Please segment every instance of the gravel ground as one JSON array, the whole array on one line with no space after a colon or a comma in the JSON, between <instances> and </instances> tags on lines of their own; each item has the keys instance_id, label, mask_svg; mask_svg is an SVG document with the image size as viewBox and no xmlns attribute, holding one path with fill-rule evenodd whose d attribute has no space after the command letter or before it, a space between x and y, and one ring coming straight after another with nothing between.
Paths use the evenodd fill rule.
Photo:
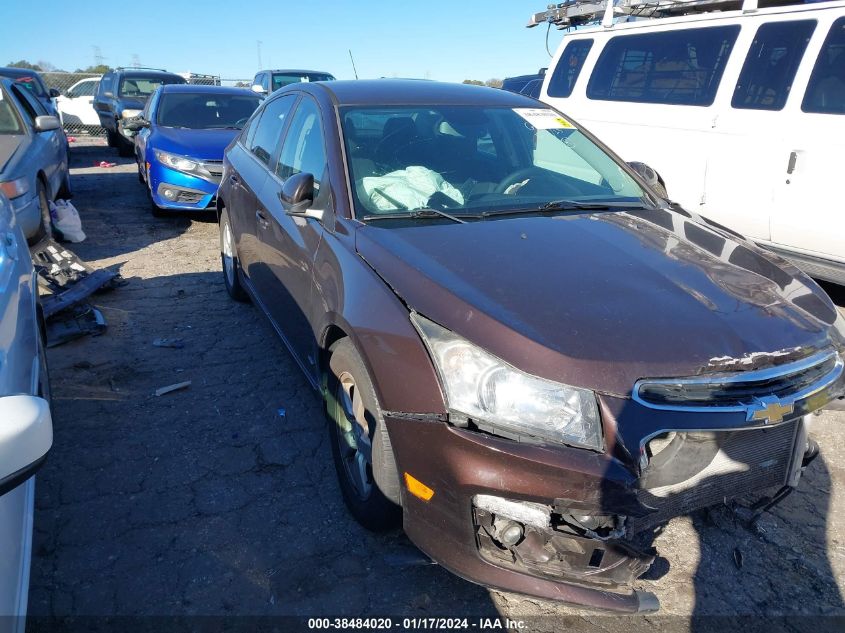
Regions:
<instances>
[{"instance_id":1,"label":"gravel ground","mask_svg":"<svg viewBox=\"0 0 845 633\"><path fill-rule=\"evenodd\" d=\"M808 469L798 491L760 521L757 533L746 530L725 510L674 520L655 542L661 555L651 580L638 580L638 587L657 593L663 615L645 620L619 620L472 585L423 560L402 534L374 535L360 528L345 510L335 478L320 404L268 325L252 306L230 302L222 285L215 218L183 215L154 220L133 164L96 140L73 148L75 200L89 240L73 249L93 265L117 269L130 283L93 299L110 323L106 334L51 349L49 358L54 397L55 444L48 462L38 478L30 602L31 625L52 621L37 616L189 615L459 616L520 618L530 630L661 628L702 630L701 615L800 616L816 630L833 621L805 616L844 615L845 561L845 413L826 412L814 421L822 456ZM156 387L192 380L191 388L155 398ZM157 348L151 342L160 337L184 339L185 349ZM100 160L117 161L115 169L91 167Z\"/></svg>"}]
</instances>

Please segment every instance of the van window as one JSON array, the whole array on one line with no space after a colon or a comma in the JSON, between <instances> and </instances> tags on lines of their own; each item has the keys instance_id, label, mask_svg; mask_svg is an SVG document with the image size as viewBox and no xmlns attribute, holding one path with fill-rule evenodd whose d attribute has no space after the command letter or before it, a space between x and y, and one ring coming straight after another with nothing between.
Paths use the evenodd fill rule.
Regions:
<instances>
[{"instance_id":1,"label":"van window","mask_svg":"<svg viewBox=\"0 0 845 633\"><path fill-rule=\"evenodd\" d=\"M104 96L106 92L107 93L113 93L114 87L114 75L105 74L101 80L100 90Z\"/></svg>"},{"instance_id":2,"label":"van window","mask_svg":"<svg viewBox=\"0 0 845 633\"><path fill-rule=\"evenodd\" d=\"M589 99L663 104L708 106L713 103L721 78L740 29L738 25L689 29L619 36L614 37L605 45L588 84L587 95Z\"/></svg>"},{"instance_id":3,"label":"van window","mask_svg":"<svg viewBox=\"0 0 845 633\"><path fill-rule=\"evenodd\" d=\"M780 110L785 106L797 69L817 23L815 20L769 22L759 27L742 68L731 103L732 107L737 109Z\"/></svg>"},{"instance_id":4,"label":"van window","mask_svg":"<svg viewBox=\"0 0 845 633\"><path fill-rule=\"evenodd\" d=\"M803 112L835 114L845 114L845 17L838 19L834 22L821 50L810 78L802 106Z\"/></svg>"},{"instance_id":5,"label":"van window","mask_svg":"<svg viewBox=\"0 0 845 633\"><path fill-rule=\"evenodd\" d=\"M569 97L579 76L585 60L593 44L593 39L582 39L570 42L566 47L555 68L549 83L547 94L551 97Z\"/></svg>"}]
</instances>

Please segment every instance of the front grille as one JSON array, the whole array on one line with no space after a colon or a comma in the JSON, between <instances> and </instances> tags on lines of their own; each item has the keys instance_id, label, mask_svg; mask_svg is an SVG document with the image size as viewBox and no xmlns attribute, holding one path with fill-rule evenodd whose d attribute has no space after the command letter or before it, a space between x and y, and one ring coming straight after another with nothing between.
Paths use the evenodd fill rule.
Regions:
<instances>
[{"instance_id":1,"label":"front grille","mask_svg":"<svg viewBox=\"0 0 845 633\"><path fill-rule=\"evenodd\" d=\"M646 379L638 382L634 392L634 398L647 406L659 408L684 409L707 407L740 409L760 398L775 396L779 399L804 397L824 385L835 381L842 372L842 363L836 352L826 352L790 363L765 369L731 373L716 373L702 376L673 379Z\"/></svg>"},{"instance_id":2,"label":"front grille","mask_svg":"<svg viewBox=\"0 0 845 633\"><path fill-rule=\"evenodd\" d=\"M632 521L631 530L635 532L663 523L669 519L698 509L723 503L766 488L784 485L788 478L800 421L795 420L774 426L749 430L671 433L652 440L647 448L654 453L641 478L640 501L657 510L652 514Z\"/></svg>"}]
</instances>

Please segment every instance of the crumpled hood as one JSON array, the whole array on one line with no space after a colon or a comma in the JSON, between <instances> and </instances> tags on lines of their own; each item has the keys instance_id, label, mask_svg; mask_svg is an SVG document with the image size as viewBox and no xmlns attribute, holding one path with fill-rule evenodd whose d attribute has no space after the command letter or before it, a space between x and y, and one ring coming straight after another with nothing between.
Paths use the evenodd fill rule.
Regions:
<instances>
[{"instance_id":1,"label":"crumpled hood","mask_svg":"<svg viewBox=\"0 0 845 633\"><path fill-rule=\"evenodd\" d=\"M150 145L154 148L194 158L208 160L222 160L225 148L240 131L227 129L196 130L161 127L156 127L151 135Z\"/></svg>"},{"instance_id":2,"label":"crumpled hood","mask_svg":"<svg viewBox=\"0 0 845 633\"><path fill-rule=\"evenodd\" d=\"M0 173L3 173L13 157L16 153L25 151L25 146L30 142L27 136L23 135L0 135Z\"/></svg>"},{"instance_id":3,"label":"crumpled hood","mask_svg":"<svg viewBox=\"0 0 845 633\"><path fill-rule=\"evenodd\" d=\"M629 395L636 380L645 377L673 377L782 363L832 345L836 309L822 290L791 264L703 221L676 211L650 211L518 217L461 224L431 224L389 228L375 223L360 228L356 235L356 250L411 308L526 371L570 384L618 395Z\"/></svg>"}]
</instances>

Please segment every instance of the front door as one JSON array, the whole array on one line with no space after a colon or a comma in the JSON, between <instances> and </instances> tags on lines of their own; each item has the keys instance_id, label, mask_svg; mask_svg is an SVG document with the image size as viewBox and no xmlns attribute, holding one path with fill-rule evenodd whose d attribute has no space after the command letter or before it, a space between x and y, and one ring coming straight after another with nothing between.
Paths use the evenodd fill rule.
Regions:
<instances>
[{"instance_id":1,"label":"front door","mask_svg":"<svg viewBox=\"0 0 845 633\"><path fill-rule=\"evenodd\" d=\"M316 338L308 320L313 294L313 262L323 234L323 225L317 220L290 216L280 198L281 189L286 178L299 173L312 173L315 179L315 191L314 208L328 209L328 187L320 188L327 162L319 106L310 96L304 96L297 107L288 126L273 174L267 179L259 196L259 205L268 212L267 225L259 231L262 242L262 258L272 276L273 289L261 293L267 300L267 307L297 359L312 380L317 380Z\"/></svg>"}]
</instances>

